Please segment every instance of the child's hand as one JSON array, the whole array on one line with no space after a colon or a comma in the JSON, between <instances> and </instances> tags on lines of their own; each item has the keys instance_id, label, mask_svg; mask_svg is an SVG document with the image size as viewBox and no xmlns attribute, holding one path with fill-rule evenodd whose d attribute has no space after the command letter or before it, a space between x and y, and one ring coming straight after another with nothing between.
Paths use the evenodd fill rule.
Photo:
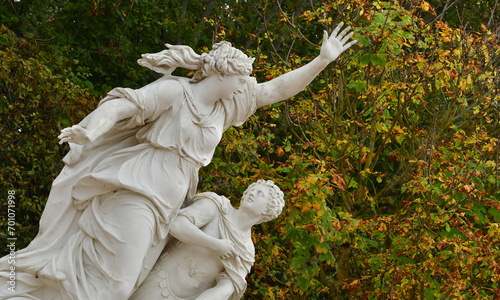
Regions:
<instances>
[{"instance_id":1,"label":"child's hand","mask_svg":"<svg viewBox=\"0 0 500 300\"><path fill-rule=\"evenodd\" d=\"M238 253L237 253L235 248L233 242L227 239L220 239L216 244L214 249L213 250L217 252L221 259L227 259L234 256L238 256Z\"/></svg>"}]
</instances>

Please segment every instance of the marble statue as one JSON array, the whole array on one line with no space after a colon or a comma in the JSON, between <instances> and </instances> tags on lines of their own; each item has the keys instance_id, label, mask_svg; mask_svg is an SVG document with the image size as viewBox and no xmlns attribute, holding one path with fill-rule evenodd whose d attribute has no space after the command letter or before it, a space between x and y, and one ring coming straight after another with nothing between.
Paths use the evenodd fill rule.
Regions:
<instances>
[{"instance_id":1,"label":"marble statue","mask_svg":"<svg viewBox=\"0 0 500 300\"><path fill-rule=\"evenodd\" d=\"M172 223L170 233L176 240L170 241L168 245L143 283L129 300L154 299L158 300L169 299L216 299L220 300L235 299L240 299L246 288L245 278L254 262L255 251L251 236L251 226L274 219L281 213L284 205L283 194L279 188L270 181L259 180L248 187L243 195L239 209L234 209L227 198L213 193L202 193L195 196L191 205L182 209Z\"/></svg>"},{"instance_id":2,"label":"marble statue","mask_svg":"<svg viewBox=\"0 0 500 300\"><path fill-rule=\"evenodd\" d=\"M259 83L251 76L253 60L227 42L216 43L210 52L198 55L189 46L166 46L170 49L157 53L144 55L137 63L165 75L140 89L115 88L100 102L98 107L78 124L62 130L59 141L69 143L71 151L64 158L65 166L53 183L40 223L39 233L27 247L16 252L16 266L9 265L7 256L0 259L0 299L78 299L83 300L128 299L145 279L166 246L172 225L181 207L191 205L196 192L199 168L209 164L224 131L231 126L239 126L260 107L290 98L305 88L321 70L357 41L350 41L352 33L340 23L329 37L325 31L320 55L306 65L267 82ZM170 74L177 66L198 71L192 78L175 77Z\"/></svg>"}]
</instances>

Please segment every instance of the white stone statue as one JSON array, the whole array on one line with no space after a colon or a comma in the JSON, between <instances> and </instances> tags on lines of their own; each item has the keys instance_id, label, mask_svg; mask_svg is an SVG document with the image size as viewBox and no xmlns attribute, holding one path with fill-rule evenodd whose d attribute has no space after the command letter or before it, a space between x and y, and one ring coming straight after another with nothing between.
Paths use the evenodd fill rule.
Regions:
<instances>
[{"instance_id":1,"label":"white stone statue","mask_svg":"<svg viewBox=\"0 0 500 300\"><path fill-rule=\"evenodd\" d=\"M251 76L252 60L226 42L216 43L209 54L198 55L188 46L173 46L160 53L144 55L138 63L166 75L139 89L115 88L99 104L98 108L77 125L61 130L60 141L69 143L71 150L64 159L66 165L54 182L42 216L38 235L27 247L16 253L15 271L6 256L0 259L0 299L76 299L81 300L128 299L144 280L165 247L171 226L181 207L190 205L196 192L199 168L209 164L223 133L228 127L241 125L258 107L274 103L291 97L305 88L319 72L356 42L348 42L352 34L340 24L329 37L325 31L320 55L305 66L265 83L258 83ZM171 76L172 69L181 67L199 71L192 79ZM15 273L15 280L11 280L11 272Z\"/></svg>"},{"instance_id":2,"label":"white stone statue","mask_svg":"<svg viewBox=\"0 0 500 300\"><path fill-rule=\"evenodd\" d=\"M251 236L251 226L274 219L281 213L284 205L283 192L271 181L260 180L249 186L243 195L239 209L234 209L227 198L213 193L202 193L195 196L191 205L182 209L172 224L170 235L178 239L169 241L168 245L143 283L129 300L153 299L157 300L170 299L224 300L229 299L240 299L246 288L246 282L245 278L254 262L255 251Z\"/></svg>"}]
</instances>

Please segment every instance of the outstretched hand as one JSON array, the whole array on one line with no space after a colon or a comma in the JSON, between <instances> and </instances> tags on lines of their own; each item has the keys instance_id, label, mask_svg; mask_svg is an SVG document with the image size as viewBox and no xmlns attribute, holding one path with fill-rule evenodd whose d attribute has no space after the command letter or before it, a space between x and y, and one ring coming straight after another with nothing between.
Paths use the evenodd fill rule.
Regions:
<instances>
[{"instance_id":1,"label":"outstretched hand","mask_svg":"<svg viewBox=\"0 0 500 300\"><path fill-rule=\"evenodd\" d=\"M324 32L323 42L321 48L320 57L328 61L329 63L336 59L340 54L349 48L358 41L354 40L348 43L347 42L353 34L353 32L349 32L351 28L350 26L347 27L339 33L340 29L343 27L344 23L342 21L334 30L329 38L326 29Z\"/></svg>"},{"instance_id":2,"label":"outstretched hand","mask_svg":"<svg viewBox=\"0 0 500 300\"><path fill-rule=\"evenodd\" d=\"M82 127L79 125L74 125L74 126L63 129L58 137L60 139L59 144L61 144L65 142L69 142L77 144L82 145L86 144L92 141L86 129Z\"/></svg>"}]
</instances>

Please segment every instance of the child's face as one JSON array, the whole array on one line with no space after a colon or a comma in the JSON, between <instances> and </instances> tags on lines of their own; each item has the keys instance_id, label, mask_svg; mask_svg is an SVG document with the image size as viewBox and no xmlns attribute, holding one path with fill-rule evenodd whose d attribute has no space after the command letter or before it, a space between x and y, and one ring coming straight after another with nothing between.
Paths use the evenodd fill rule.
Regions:
<instances>
[{"instance_id":1,"label":"child's face","mask_svg":"<svg viewBox=\"0 0 500 300\"><path fill-rule=\"evenodd\" d=\"M254 214L260 216L266 211L269 200L270 194L269 188L267 186L259 185L252 186L251 190L248 191L243 197L241 202L240 209L246 209L250 211Z\"/></svg>"}]
</instances>

